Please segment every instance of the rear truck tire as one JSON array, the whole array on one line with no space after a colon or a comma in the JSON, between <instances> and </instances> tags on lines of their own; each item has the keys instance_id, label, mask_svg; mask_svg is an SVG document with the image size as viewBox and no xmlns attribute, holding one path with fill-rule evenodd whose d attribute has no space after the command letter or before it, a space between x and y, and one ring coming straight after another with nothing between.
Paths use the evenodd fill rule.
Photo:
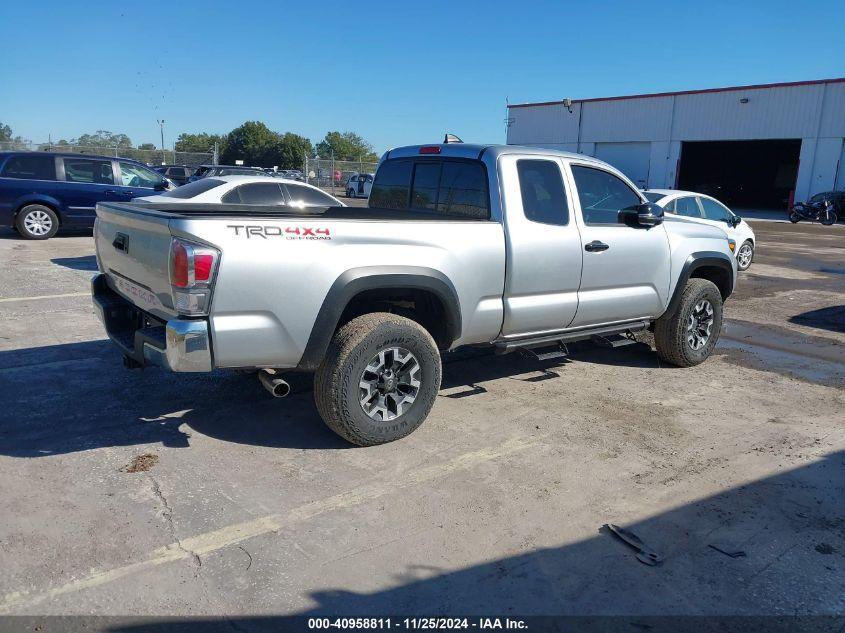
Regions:
<instances>
[{"instance_id":1,"label":"rear truck tire","mask_svg":"<svg viewBox=\"0 0 845 633\"><path fill-rule=\"evenodd\" d=\"M315 374L314 393L317 409L327 426L349 442L361 446L379 445L405 437L419 427L427 417L437 397L441 380L441 359L436 343L428 331L411 319L385 312L362 315L345 324L334 335L323 360Z\"/></svg>"},{"instance_id":2,"label":"rear truck tire","mask_svg":"<svg viewBox=\"0 0 845 633\"><path fill-rule=\"evenodd\" d=\"M745 271L750 267L754 256L754 248L753 243L749 240L745 240L738 249L736 257L738 270Z\"/></svg>"},{"instance_id":3,"label":"rear truck tire","mask_svg":"<svg viewBox=\"0 0 845 633\"><path fill-rule=\"evenodd\" d=\"M723 301L718 288L710 281L698 278L688 280L682 292L681 299L673 312L665 314L656 320L654 336L656 350L660 359L679 367L689 367L699 364L709 357L717 342L720 334L723 320Z\"/></svg>"},{"instance_id":4,"label":"rear truck tire","mask_svg":"<svg viewBox=\"0 0 845 633\"><path fill-rule=\"evenodd\" d=\"M57 233L59 226L59 222L58 217L52 209L44 205L38 204L32 204L24 207L20 210L16 218L15 226L19 234L26 239L37 240L45 240L51 238Z\"/></svg>"}]
</instances>

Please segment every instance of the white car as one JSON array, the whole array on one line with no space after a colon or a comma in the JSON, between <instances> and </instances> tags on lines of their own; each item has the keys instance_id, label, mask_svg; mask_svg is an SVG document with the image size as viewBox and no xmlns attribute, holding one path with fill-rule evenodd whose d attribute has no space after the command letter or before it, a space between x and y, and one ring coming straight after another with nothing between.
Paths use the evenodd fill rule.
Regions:
<instances>
[{"instance_id":1,"label":"white car","mask_svg":"<svg viewBox=\"0 0 845 633\"><path fill-rule=\"evenodd\" d=\"M238 204L291 206L300 208L318 206L345 206L340 200L313 186L294 180L261 176L234 175L218 177L205 177L172 190L156 195L134 198L133 201L148 203L197 203L216 204L223 203Z\"/></svg>"},{"instance_id":2,"label":"white car","mask_svg":"<svg viewBox=\"0 0 845 633\"><path fill-rule=\"evenodd\" d=\"M374 174L368 173L364 173L360 174L356 173L351 175L347 181L346 186L346 196L349 198L367 198L369 197L374 179Z\"/></svg>"},{"instance_id":3,"label":"white car","mask_svg":"<svg viewBox=\"0 0 845 633\"><path fill-rule=\"evenodd\" d=\"M731 239L735 240L737 247L735 253L738 270L745 271L750 267L755 253L756 239L753 231L749 225L719 201L707 195L686 191L662 189L650 189L643 192L648 200L663 208L665 212L695 219L705 223L720 227Z\"/></svg>"}]
</instances>

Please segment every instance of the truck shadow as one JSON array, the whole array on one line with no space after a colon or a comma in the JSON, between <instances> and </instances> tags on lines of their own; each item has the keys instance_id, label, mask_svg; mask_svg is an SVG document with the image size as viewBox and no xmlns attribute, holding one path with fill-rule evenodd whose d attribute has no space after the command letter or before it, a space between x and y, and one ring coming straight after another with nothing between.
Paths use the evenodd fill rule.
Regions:
<instances>
[{"instance_id":1,"label":"truck shadow","mask_svg":"<svg viewBox=\"0 0 845 633\"><path fill-rule=\"evenodd\" d=\"M108 447L158 443L170 447L189 447L192 432L222 441L268 447L310 449L348 449L353 447L324 426L313 403L311 375L287 374L293 393L282 401L270 397L254 376L231 371L175 375L158 368L128 371L122 367L120 354L107 339L84 342L0 352L0 393L11 394L0 414L0 454L18 457L40 457ZM488 391L484 384L502 378L532 382L559 379L568 359L544 363L518 354L495 356L490 350L468 349L445 355L442 388L442 397L467 398ZM647 367L656 366L655 358L646 345L616 350L603 350L587 344L570 348L579 361Z\"/></svg>"},{"instance_id":2,"label":"truck shadow","mask_svg":"<svg viewBox=\"0 0 845 633\"><path fill-rule=\"evenodd\" d=\"M839 333L845 333L845 305L840 305L836 306L830 306L809 311L790 317L789 322L797 324L817 328Z\"/></svg>"},{"instance_id":3,"label":"truck shadow","mask_svg":"<svg viewBox=\"0 0 845 633\"><path fill-rule=\"evenodd\" d=\"M165 618L110 623L110 631L224 631L305 630L307 617L370 617L475 616L510 617L568 615L573 619L540 618L529 623L528 630L617 632L736 631L841 631L845 621L841 608L845 570L842 565L843 521L840 504L845 478L845 452L841 451L681 504L663 512L641 514L620 498L604 499L605 518L598 520L622 524L664 559L658 567L640 564L633 549L596 525L592 536L555 546L537 547L527 538L512 556L490 557L457 549L458 555L484 561L464 566L450 560L449 553L459 546L454 543L439 550L406 548L379 581L350 580L348 566L337 579L327 572L319 589L301 590L298 603L307 600L313 605L292 615L283 598L274 604L262 603L262 611L289 615ZM481 517L474 517L479 540L494 537ZM634 514L644 517L624 524L624 517ZM565 481L557 494L570 494ZM552 516L546 514L543 525L553 525ZM562 527L576 519L561 516ZM367 553L356 560L368 561ZM375 589L357 587L376 584Z\"/></svg>"},{"instance_id":4,"label":"truck shadow","mask_svg":"<svg viewBox=\"0 0 845 633\"><path fill-rule=\"evenodd\" d=\"M89 255L87 256L53 258L49 261L54 264L75 270L90 271L97 271L98 268L95 255Z\"/></svg>"}]
</instances>

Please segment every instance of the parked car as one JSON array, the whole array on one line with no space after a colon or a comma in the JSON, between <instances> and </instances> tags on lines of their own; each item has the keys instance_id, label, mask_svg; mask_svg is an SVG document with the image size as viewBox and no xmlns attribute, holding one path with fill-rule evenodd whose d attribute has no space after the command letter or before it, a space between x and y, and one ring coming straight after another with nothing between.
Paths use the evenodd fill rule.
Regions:
<instances>
[{"instance_id":1,"label":"parked car","mask_svg":"<svg viewBox=\"0 0 845 633\"><path fill-rule=\"evenodd\" d=\"M545 359L565 356L567 341L595 339L607 343L653 327L659 358L680 367L701 364L711 353L721 332L723 302L733 291L737 268L724 230L672 216L647 201L631 181L612 166L587 156L529 147L450 144L393 148L381 159L367 208L326 207L304 211L281 206L229 207L223 215L210 205L100 203L95 238L101 273L92 280L93 300L110 339L122 350L127 368L156 363L176 372L210 372L216 368L256 368L262 385L278 398L290 392L282 371L315 371L314 391L317 409L330 428L354 444L371 445L395 440L412 432L424 421L436 400L441 378L441 351L468 345L487 345L502 353L525 350Z\"/></svg>"},{"instance_id":2,"label":"parked car","mask_svg":"<svg viewBox=\"0 0 845 633\"><path fill-rule=\"evenodd\" d=\"M176 187L168 179L141 163L134 160L86 154L35 152L0 152L0 225L13 227L23 238L41 240L53 237L60 228L91 228L95 218L95 205L102 201L128 201L137 196Z\"/></svg>"},{"instance_id":3,"label":"parked car","mask_svg":"<svg viewBox=\"0 0 845 633\"><path fill-rule=\"evenodd\" d=\"M699 193L678 190L658 189L651 189L643 192L647 199L663 208L666 212L694 219L723 229L730 238L735 240L737 247L735 253L738 269L743 272L751 266L756 248L756 237L749 224L713 197Z\"/></svg>"},{"instance_id":4,"label":"parked car","mask_svg":"<svg viewBox=\"0 0 845 633\"><path fill-rule=\"evenodd\" d=\"M207 177L215 177L233 175L241 175L270 176L263 168L257 167L234 166L222 165L200 165L189 179L190 182Z\"/></svg>"},{"instance_id":5,"label":"parked car","mask_svg":"<svg viewBox=\"0 0 845 633\"><path fill-rule=\"evenodd\" d=\"M273 175L280 178L284 178L297 181L304 182L305 179L301 171L297 170L277 170Z\"/></svg>"},{"instance_id":6,"label":"parked car","mask_svg":"<svg viewBox=\"0 0 845 633\"><path fill-rule=\"evenodd\" d=\"M135 198L133 202L149 204L161 203L168 204L193 203L202 204L243 204L273 206L283 206L287 205L301 208L315 206L345 206L338 199L313 186L292 180L270 179L260 176L233 175L220 177L207 177L160 194Z\"/></svg>"},{"instance_id":7,"label":"parked car","mask_svg":"<svg viewBox=\"0 0 845 633\"><path fill-rule=\"evenodd\" d=\"M188 166L184 165L159 165L152 168L166 177L178 186L183 185L189 181L189 179L193 172Z\"/></svg>"},{"instance_id":8,"label":"parked car","mask_svg":"<svg viewBox=\"0 0 845 633\"><path fill-rule=\"evenodd\" d=\"M365 198L369 197L372 187L374 179L374 174L367 173L363 174L355 173L349 177L346 183L346 196L349 198Z\"/></svg>"}]
</instances>

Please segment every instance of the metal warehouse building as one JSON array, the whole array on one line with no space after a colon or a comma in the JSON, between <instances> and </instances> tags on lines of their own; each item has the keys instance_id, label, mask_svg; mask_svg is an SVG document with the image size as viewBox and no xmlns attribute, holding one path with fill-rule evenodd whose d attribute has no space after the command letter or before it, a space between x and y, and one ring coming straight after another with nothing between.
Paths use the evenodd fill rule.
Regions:
<instances>
[{"instance_id":1,"label":"metal warehouse building","mask_svg":"<svg viewBox=\"0 0 845 633\"><path fill-rule=\"evenodd\" d=\"M579 100L508 105L507 143L560 149L592 155L613 164L642 187L687 189L711 194L734 206L750 208L784 208L792 196L799 202L818 192L845 188L845 78Z\"/></svg>"}]
</instances>

